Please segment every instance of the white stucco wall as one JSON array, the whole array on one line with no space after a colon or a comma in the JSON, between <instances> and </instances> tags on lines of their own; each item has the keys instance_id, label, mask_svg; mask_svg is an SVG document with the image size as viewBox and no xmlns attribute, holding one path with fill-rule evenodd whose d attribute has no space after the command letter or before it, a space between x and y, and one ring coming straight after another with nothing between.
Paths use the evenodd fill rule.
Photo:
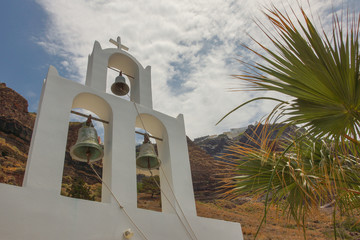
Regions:
<instances>
[{"instance_id":1,"label":"white stucco wall","mask_svg":"<svg viewBox=\"0 0 360 240\"><path fill-rule=\"evenodd\" d=\"M105 92L105 84L96 82L94 76L103 76L92 69L88 70L87 82L85 86L59 76L55 68L50 67L46 81L44 82L41 100L33 134L26 170L23 187L0 184L0 233L1 239L11 240L16 239L66 239L70 240L93 239L109 240L124 239L122 233L130 227L135 233L132 239L145 239L136 228L106 189L103 186L102 203L65 197L60 195L70 110L79 107L90 110L109 123L104 125L105 132L104 141L105 150L103 174L104 181L111 187L112 191L147 239L157 240L196 239L188 234L190 230L183 216L179 218L171 205L175 205L175 195L198 240L242 239L241 224L197 217L185 133L183 115L174 118L153 110L151 98L151 80L149 75L139 73L140 81L132 83L134 102L125 100ZM135 126L142 127L134 103L138 102L137 106L148 131L155 136L163 138L163 142L158 142L159 152L163 170L171 184L168 186L161 171L161 187L172 203L162 198L162 213L137 208L135 149ZM95 43L98 53L89 58L89 67L104 70L101 64L108 64L107 58L112 55L108 49L101 53L101 47ZM138 71L150 71L149 67ZM180 215L179 206L176 210ZM127 61L131 58L127 55ZM105 82L106 77L101 81ZM145 80L140 79L144 76Z\"/></svg>"}]
</instances>

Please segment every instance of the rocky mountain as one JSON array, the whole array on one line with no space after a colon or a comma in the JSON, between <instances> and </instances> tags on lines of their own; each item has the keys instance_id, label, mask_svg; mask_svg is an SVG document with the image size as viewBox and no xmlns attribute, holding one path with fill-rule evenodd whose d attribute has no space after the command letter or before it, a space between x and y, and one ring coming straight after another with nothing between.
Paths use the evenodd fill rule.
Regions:
<instances>
[{"instance_id":1,"label":"rocky mountain","mask_svg":"<svg viewBox=\"0 0 360 240\"><path fill-rule=\"evenodd\" d=\"M257 148L260 148L259 144L264 137L270 142L274 141L278 137L282 138L289 137L295 135L299 128L291 126L284 128L284 124L256 124L254 125L250 125L245 128L238 128L234 130L241 129L241 131L237 131L237 134L232 133L231 135L227 132L219 135L207 136L202 137L194 139L194 144L198 146L202 149L214 159L218 161L222 161L220 156L227 153L227 147L236 144L250 146Z\"/></svg>"},{"instance_id":2,"label":"rocky mountain","mask_svg":"<svg viewBox=\"0 0 360 240\"><path fill-rule=\"evenodd\" d=\"M188 146L190 163L191 167L192 176L195 198L199 200L208 200L217 198L216 189L217 185L219 181L216 176L217 176L219 170L214 163L215 162L214 158L199 146L192 141L187 137L187 142Z\"/></svg>"},{"instance_id":3,"label":"rocky mountain","mask_svg":"<svg viewBox=\"0 0 360 240\"><path fill-rule=\"evenodd\" d=\"M236 137L233 139L229 138L226 134L222 134L218 135L212 136L207 136L194 139L194 144L195 144L200 147L208 154L214 157L221 154L227 146L231 145L235 142L238 137Z\"/></svg>"},{"instance_id":4,"label":"rocky mountain","mask_svg":"<svg viewBox=\"0 0 360 240\"><path fill-rule=\"evenodd\" d=\"M0 181L6 183L21 186L23 179L32 133L32 129L34 124L36 115L28 112L28 103L26 99L10 88L6 87L5 83L0 83L0 163Z\"/></svg>"}]
</instances>

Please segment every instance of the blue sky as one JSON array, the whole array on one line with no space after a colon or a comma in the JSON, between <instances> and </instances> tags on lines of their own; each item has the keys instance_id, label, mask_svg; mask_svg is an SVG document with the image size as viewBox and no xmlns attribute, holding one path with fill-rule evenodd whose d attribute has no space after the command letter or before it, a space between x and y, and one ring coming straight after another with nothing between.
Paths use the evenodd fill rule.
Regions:
<instances>
[{"instance_id":1,"label":"blue sky","mask_svg":"<svg viewBox=\"0 0 360 240\"><path fill-rule=\"evenodd\" d=\"M231 128L242 127L255 122L272 108L274 103L265 102L254 104L235 113L218 126L214 124L231 109L257 95L253 93L243 92L228 92L231 87L240 87L239 82L231 78L230 74L240 74L241 67L235 59L240 58L256 60L253 56L240 47L241 42L253 46L248 35L266 41L252 21L255 16L262 21L260 10L263 6L269 6L270 2L281 8L288 8L289 2L296 1L266 0L185 0L181 1L111 0L8 0L3 2L0 11L1 43L0 47L1 57L0 63L1 81L21 94L29 101L29 111L36 111L40 95L42 83L46 75L49 65L54 65L62 76L84 84L88 54L92 52L93 41L98 40L103 48L114 47L107 40L121 36L123 44L130 48L129 52L138 59L143 66L152 65L152 84L154 109L175 117L180 113L184 114L187 134L192 138L210 134L218 134ZM330 12L334 10L340 11L349 8L358 12L360 8L359 0L310 0L311 8L316 20L321 19L323 27L327 28L331 20ZM306 0L299 0L304 6L309 11ZM117 75L109 74L108 82ZM272 92L261 95L272 96Z\"/></svg>"},{"instance_id":2,"label":"blue sky","mask_svg":"<svg viewBox=\"0 0 360 240\"><path fill-rule=\"evenodd\" d=\"M22 1L16 0L14 1L3 1L0 10L0 28L2 31L0 50L1 54L0 62L1 82L5 82L7 86L14 89L26 98L29 102L29 111L36 111L39 97L43 80L46 75L47 67L56 57L48 54L41 46L37 44L37 39L44 35L46 30L46 23L47 17L46 13L41 6L30 0Z\"/></svg>"}]
</instances>

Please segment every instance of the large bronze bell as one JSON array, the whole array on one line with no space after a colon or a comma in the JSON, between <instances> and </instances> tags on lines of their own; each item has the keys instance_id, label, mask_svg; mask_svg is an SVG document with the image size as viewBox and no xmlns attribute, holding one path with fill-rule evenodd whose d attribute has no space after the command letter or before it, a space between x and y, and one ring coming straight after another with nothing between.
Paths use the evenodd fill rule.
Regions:
<instances>
[{"instance_id":1,"label":"large bronze bell","mask_svg":"<svg viewBox=\"0 0 360 240\"><path fill-rule=\"evenodd\" d=\"M154 147L149 140L149 136L145 133L144 141L140 148L139 154L136 160L136 165L138 168L145 169L150 169L148 170L159 168L160 164L160 161L156 155Z\"/></svg>"},{"instance_id":2,"label":"large bronze bell","mask_svg":"<svg viewBox=\"0 0 360 240\"><path fill-rule=\"evenodd\" d=\"M112 83L111 90L115 95L122 96L126 95L129 91L129 87L126 83L125 79L122 75L122 71L121 73L120 71L119 76L116 77L115 81L113 84Z\"/></svg>"},{"instance_id":3,"label":"large bronze bell","mask_svg":"<svg viewBox=\"0 0 360 240\"><path fill-rule=\"evenodd\" d=\"M89 117L88 121L84 122L82 126L78 132L78 138L76 144L70 148L70 154L72 159L83 162L94 162L102 159L104 155L103 147L99 144L98 137L96 130L91 122L91 117Z\"/></svg>"}]
</instances>

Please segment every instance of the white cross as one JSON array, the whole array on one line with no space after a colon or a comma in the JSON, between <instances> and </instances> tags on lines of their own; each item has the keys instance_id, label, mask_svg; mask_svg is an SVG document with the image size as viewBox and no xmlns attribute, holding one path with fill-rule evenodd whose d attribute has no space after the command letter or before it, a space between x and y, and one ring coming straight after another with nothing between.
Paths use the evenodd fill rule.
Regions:
<instances>
[{"instance_id":1,"label":"white cross","mask_svg":"<svg viewBox=\"0 0 360 240\"><path fill-rule=\"evenodd\" d=\"M118 49L123 49L127 51L130 49L124 45L121 44L121 39L118 35L117 40L118 41L112 40L114 39L109 39L109 42L112 43L117 46Z\"/></svg>"}]
</instances>

